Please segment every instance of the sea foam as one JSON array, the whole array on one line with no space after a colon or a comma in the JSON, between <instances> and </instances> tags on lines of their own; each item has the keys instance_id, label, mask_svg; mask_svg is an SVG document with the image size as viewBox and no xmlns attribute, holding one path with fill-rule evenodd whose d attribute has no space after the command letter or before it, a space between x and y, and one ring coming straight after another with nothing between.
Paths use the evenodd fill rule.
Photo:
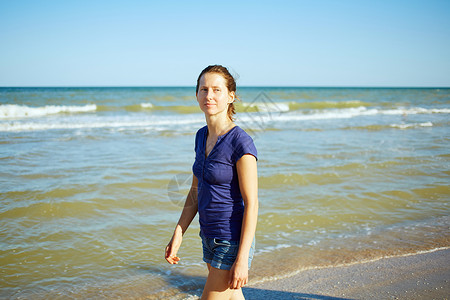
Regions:
<instances>
[{"instance_id":1,"label":"sea foam","mask_svg":"<svg viewBox=\"0 0 450 300\"><path fill-rule=\"evenodd\" d=\"M340 109L315 110L306 112L299 111L284 113L281 112L277 114L273 113L261 113L260 111L257 119L254 115L248 114L238 118L242 120L246 123L276 121L280 122L299 121L324 120L339 119L346 119L363 116L386 115L405 115L403 116L421 114L445 114L450 113L450 109L445 108L441 109L428 109L419 107L390 109L386 110L375 108L369 108L362 106L361 107Z\"/></svg>"},{"instance_id":2,"label":"sea foam","mask_svg":"<svg viewBox=\"0 0 450 300\"><path fill-rule=\"evenodd\" d=\"M0 105L0 119L17 118L38 117L55 114L64 113L74 113L89 112L96 111L97 107L95 104L90 104L82 106L53 106L33 107L22 105L8 104Z\"/></svg>"},{"instance_id":3,"label":"sea foam","mask_svg":"<svg viewBox=\"0 0 450 300\"><path fill-rule=\"evenodd\" d=\"M167 117L145 118L140 118L132 119L124 117L117 117L113 118L109 117L89 117L74 118L60 118L48 120L24 120L6 121L0 122L0 132L4 131L6 132L37 131L61 129L67 130L74 129L114 129L118 130L129 129L133 130L140 129L144 129L161 130L194 124L203 122L202 118L187 117L181 118Z\"/></svg>"},{"instance_id":4,"label":"sea foam","mask_svg":"<svg viewBox=\"0 0 450 300\"><path fill-rule=\"evenodd\" d=\"M195 124L200 124L204 122L204 117L199 114L188 114L158 115L134 117L116 117L112 118L97 115L68 118L62 118L34 120L27 120L26 118L62 113L90 112L96 110L96 105L76 106L48 106L36 108L14 105L0 105L0 119L4 119L0 124L0 131L33 131L57 129L82 129L105 128L149 129L178 130L184 125ZM363 116L390 115L441 114L450 113L450 109L429 109L418 107L408 108L386 109L388 110L362 107L339 109L316 110L305 112L301 111L287 112L242 112L237 114L237 122L243 126L253 126L260 127L270 122L302 122L339 119L346 119ZM428 127L434 126L430 121L416 124L393 124L389 126L403 129L407 128Z\"/></svg>"},{"instance_id":5,"label":"sea foam","mask_svg":"<svg viewBox=\"0 0 450 300\"><path fill-rule=\"evenodd\" d=\"M422 123L416 123L398 124L391 124L390 127L402 129L414 128L423 127L431 127L433 126L432 122L424 122Z\"/></svg>"},{"instance_id":6,"label":"sea foam","mask_svg":"<svg viewBox=\"0 0 450 300\"><path fill-rule=\"evenodd\" d=\"M140 106L145 109L152 108L153 106L153 104L151 103L141 103Z\"/></svg>"}]
</instances>

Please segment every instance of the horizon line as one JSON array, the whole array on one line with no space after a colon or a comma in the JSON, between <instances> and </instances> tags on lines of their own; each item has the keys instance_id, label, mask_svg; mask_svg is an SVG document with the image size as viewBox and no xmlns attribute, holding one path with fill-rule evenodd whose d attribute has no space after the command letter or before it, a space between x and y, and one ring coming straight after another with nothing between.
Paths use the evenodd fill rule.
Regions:
<instances>
[{"instance_id":1,"label":"horizon line","mask_svg":"<svg viewBox=\"0 0 450 300\"><path fill-rule=\"evenodd\" d=\"M362 85L360 86L344 85L340 86L328 85L311 85L307 86L295 85L288 85L284 86L274 85L241 85L236 89L243 88L384 88L415 89L446 89L450 88L450 86L404 86L366 86ZM11 86L0 86L0 88L195 88L195 85L66 85L44 85L40 86L26 85L21 86L17 85Z\"/></svg>"}]
</instances>

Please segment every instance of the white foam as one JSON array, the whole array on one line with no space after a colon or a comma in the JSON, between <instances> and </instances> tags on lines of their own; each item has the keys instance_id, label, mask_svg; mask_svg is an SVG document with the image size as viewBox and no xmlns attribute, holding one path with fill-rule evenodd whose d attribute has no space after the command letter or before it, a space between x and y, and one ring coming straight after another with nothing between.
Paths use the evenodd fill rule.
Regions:
<instances>
[{"instance_id":1,"label":"white foam","mask_svg":"<svg viewBox=\"0 0 450 300\"><path fill-rule=\"evenodd\" d=\"M416 123L398 124L391 124L390 127L404 129L412 128L423 127L431 127L433 126L432 122L425 122L423 123Z\"/></svg>"},{"instance_id":2,"label":"white foam","mask_svg":"<svg viewBox=\"0 0 450 300\"><path fill-rule=\"evenodd\" d=\"M260 112L264 112L262 113L271 112L287 112L290 110L289 105L289 103L283 102L276 102L278 103L272 102L254 102L252 103L243 103L243 106L246 107L251 108L256 107L259 113Z\"/></svg>"},{"instance_id":3,"label":"white foam","mask_svg":"<svg viewBox=\"0 0 450 300\"><path fill-rule=\"evenodd\" d=\"M249 114L243 117L238 117L245 122L255 122L278 121L306 121L311 120L334 119L340 119L351 118L356 116L365 115L373 115L378 113L378 110L374 109L368 110L364 107L358 107L360 108L338 109L329 110L321 111L315 111L311 113L306 114L300 113L295 112L286 114L277 114L279 115L269 114L253 113L253 115Z\"/></svg>"},{"instance_id":4,"label":"white foam","mask_svg":"<svg viewBox=\"0 0 450 300\"><path fill-rule=\"evenodd\" d=\"M0 105L0 127L0 131L36 131L56 129L113 128L117 128L126 130L131 129L179 130L184 125L205 123L202 114L181 115L177 114L163 116L155 115L151 117L138 118L129 116L120 116L108 117L95 114L83 115L63 115L56 118L39 118L31 120L30 117L42 116L67 112L74 113L95 111L97 107L93 104L82 106L49 106L33 108L28 106L10 105ZM236 120L245 127L260 127L270 122L283 122L340 119L347 119L362 116L393 115L450 113L450 109L428 109L417 107L407 109L403 108L383 110L361 106L356 108L317 110L306 113L298 111L283 113L263 112L239 113ZM403 124L392 124L391 127L404 129L412 127L430 127L434 124L426 121L425 123ZM143 103L150 107L151 103Z\"/></svg>"},{"instance_id":5,"label":"white foam","mask_svg":"<svg viewBox=\"0 0 450 300\"><path fill-rule=\"evenodd\" d=\"M35 107L31 107L23 105L7 104L3 105L0 105L0 119L19 118L35 117L39 117L53 114L66 113L75 113L96 111L97 107L95 104L91 104L82 106L51 106Z\"/></svg>"},{"instance_id":6,"label":"white foam","mask_svg":"<svg viewBox=\"0 0 450 300\"><path fill-rule=\"evenodd\" d=\"M153 106L153 104L151 103L141 103L141 107L144 108L152 108Z\"/></svg>"},{"instance_id":7,"label":"white foam","mask_svg":"<svg viewBox=\"0 0 450 300\"><path fill-rule=\"evenodd\" d=\"M429 109L418 107L414 107L410 108L400 108L388 110L384 110L380 112L383 114L388 115L399 115L418 114L423 114L444 113L450 113L450 109L445 109L447 108L441 109Z\"/></svg>"},{"instance_id":8,"label":"white foam","mask_svg":"<svg viewBox=\"0 0 450 300\"><path fill-rule=\"evenodd\" d=\"M112 118L104 117L97 117L93 118L88 117L84 118L70 118L51 120L39 121L39 120L31 122L27 121L0 122L0 131L11 131L15 132L26 131L36 131L60 129L116 129L120 130L131 129L145 129L162 130L175 127L179 128L185 125L201 123L205 121L200 117L169 118L171 117L145 119L121 118L116 117Z\"/></svg>"},{"instance_id":9,"label":"white foam","mask_svg":"<svg viewBox=\"0 0 450 300\"><path fill-rule=\"evenodd\" d=\"M285 112L289 111L289 104L287 103L266 103L262 104L258 104L257 107L258 107L258 111L263 112Z\"/></svg>"},{"instance_id":10,"label":"white foam","mask_svg":"<svg viewBox=\"0 0 450 300\"><path fill-rule=\"evenodd\" d=\"M256 252L256 254L267 253L267 252L271 252L275 251L279 249L289 248L293 246L292 245L286 244L277 244L279 245L272 246L268 246L261 249L257 249Z\"/></svg>"},{"instance_id":11,"label":"white foam","mask_svg":"<svg viewBox=\"0 0 450 300\"><path fill-rule=\"evenodd\" d=\"M238 119L243 121L245 123L262 123L272 121L305 121L316 120L339 119L347 119L362 116L387 115L397 115L420 114L450 113L450 109L427 109L418 107L406 109L402 108L387 110L382 110L374 108L370 109L363 106L355 108L338 109L316 110L306 114L298 111L286 113L274 114L265 114L260 112L254 113L249 113L242 116L238 116ZM423 126L430 126L428 122L422 124L428 124Z\"/></svg>"},{"instance_id":12,"label":"white foam","mask_svg":"<svg viewBox=\"0 0 450 300\"><path fill-rule=\"evenodd\" d=\"M431 111L431 113L450 113L450 109L449 109L443 108L445 109L432 109L428 111Z\"/></svg>"}]
</instances>

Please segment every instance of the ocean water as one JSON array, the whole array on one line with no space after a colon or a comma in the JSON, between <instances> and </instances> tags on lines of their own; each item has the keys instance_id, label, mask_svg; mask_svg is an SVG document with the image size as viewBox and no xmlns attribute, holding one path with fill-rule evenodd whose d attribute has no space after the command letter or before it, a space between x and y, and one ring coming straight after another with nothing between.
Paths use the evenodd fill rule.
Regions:
<instances>
[{"instance_id":1,"label":"ocean water","mask_svg":"<svg viewBox=\"0 0 450 300\"><path fill-rule=\"evenodd\" d=\"M172 234L190 184L195 132L206 123L197 105L194 87L150 88L0 88L0 299L87 299L91 298L158 299L184 299L200 296L207 270L201 259L198 219L194 220L184 239L179 255L182 260L176 267L164 261L164 249ZM356 263L386 257L412 254L450 246L450 89L358 88L296 88L238 87L237 123L253 137L259 153L258 167L260 212L256 238L256 252L251 272L250 284L289 276L305 269Z\"/></svg>"}]
</instances>

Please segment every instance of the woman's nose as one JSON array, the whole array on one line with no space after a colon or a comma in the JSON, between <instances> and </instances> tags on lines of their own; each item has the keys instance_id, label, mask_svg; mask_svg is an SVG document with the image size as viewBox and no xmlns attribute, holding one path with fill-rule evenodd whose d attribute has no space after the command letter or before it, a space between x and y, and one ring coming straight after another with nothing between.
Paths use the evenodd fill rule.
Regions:
<instances>
[{"instance_id":1,"label":"woman's nose","mask_svg":"<svg viewBox=\"0 0 450 300\"><path fill-rule=\"evenodd\" d=\"M206 97L208 99L212 99L213 98L213 94L212 90L208 90Z\"/></svg>"}]
</instances>

